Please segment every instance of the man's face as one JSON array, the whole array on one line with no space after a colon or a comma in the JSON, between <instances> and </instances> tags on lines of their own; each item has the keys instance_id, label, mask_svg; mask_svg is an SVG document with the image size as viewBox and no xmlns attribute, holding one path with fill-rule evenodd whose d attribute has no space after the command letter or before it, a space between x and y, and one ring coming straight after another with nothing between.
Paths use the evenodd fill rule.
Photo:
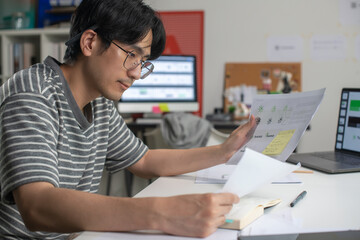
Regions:
<instances>
[{"instance_id":1,"label":"man's face","mask_svg":"<svg viewBox=\"0 0 360 240\"><path fill-rule=\"evenodd\" d=\"M85 67L89 70L87 75L89 87L88 89L93 92L94 95L100 95L105 97L108 99L116 101L120 99L125 90L126 90L132 85L134 81L140 78L141 74L141 64L134 69L129 70L124 67L124 62L128 54L115 45L111 43L108 49L101 53L101 49L99 49L99 53L90 58ZM126 51L135 53L141 60L145 61L150 56L152 39L152 31L149 31L145 38L133 45L125 45L115 41L114 42Z\"/></svg>"}]
</instances>

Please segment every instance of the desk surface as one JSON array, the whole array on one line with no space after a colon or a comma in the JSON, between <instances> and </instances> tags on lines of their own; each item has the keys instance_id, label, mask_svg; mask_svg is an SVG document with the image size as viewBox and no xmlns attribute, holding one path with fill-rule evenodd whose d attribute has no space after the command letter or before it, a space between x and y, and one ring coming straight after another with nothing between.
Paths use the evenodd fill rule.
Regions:
<instances>
[{"instance_id":1,"label":"desk surface","mask_svg":"<svg viewBox=\"0 0 360 240\"><path fill-rule=\"evenodd\" d=\"M282 198L282 202L278 205L267 210L266 215L270 212L277 212L285 210L291 211L292 216L302 222L302 228L299 232L305 233L310 232L326 232L356 230L360 231L360 186L359 188L360 173L349 173L332 175L314 171L314 174L298 173L299 178L302 180L303 184L270 184L263 187L254 193L265 197L269 196ZM222 188L223 184L195 184L195 174L192 173L183 175L171 177L161 177L155 181L134 197L166 196L170 196L182 194L201 193L214 192ZM174 236L164 235L139 235L135 233L110 233L84 232L76 239L83 240L117 239L171 239L178 240L183 238ZM236 239L236 231L225 231L219 228L217 234L210 236L210 239ZM307 190L308 194L293 208L288 207L290 203L302 190ZM358 239L359 231L353 236L344 239ZM339 239L334 235L330 233L331 239ZM315 239L305 237L304 239ZM291 239L295 239L293 234ZM327 238L318 238L321 239L329 239Z\"/></svg>"},{"instance_id":2,"label":"desk surface","mask_svg":"<svg viewBox=\"0 0 360 240\"><path fill-rule=\"evenodd\" d=\"M303 182L302 184L269 184L253 193L260 196L269 197L278 197L283 200L280 204L271 209L271 211L280 211L284 209L290 210L293 217L299 219L302 223L303 232L326 231L360 230L360 189L359 185L360 179L360 173L349 173L332 175L314 171L314 174L302 173L297 173L300 178ZM169 196L183 194L199 193L214 192L222 188L222 184L195 184L195 173L171 177L162 177L158 179L142 191L135 196L138 197L161 196ZM304 189L308 192L305 198L292 208L289 207L290 202Z\"/></svg>"}]
</instances>

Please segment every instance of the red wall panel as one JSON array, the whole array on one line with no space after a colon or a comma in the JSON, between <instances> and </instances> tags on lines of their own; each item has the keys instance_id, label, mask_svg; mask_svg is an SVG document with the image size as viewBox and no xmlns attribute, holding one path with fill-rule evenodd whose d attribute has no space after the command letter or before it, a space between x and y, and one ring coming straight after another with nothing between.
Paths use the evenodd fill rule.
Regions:
<instances>
[{"instance_id":1,"label":"red wall panel","mask_svg":"<svg viewBox=\"0 0 360 240\"><path fill-rule=\"evenodd\" d=\"M194 114L201 116L202 114L202 100L203 78L203 57L204 13L203 11L180 11L182 12L175 11L177 12L159 12L160 16L163 21L166 32L167 37L167 41L165 49L164 54L195 55L197 60L197 64L196 68L197 74L197 93L199 104L199 111Z\"/></svg>"}]
</instances>

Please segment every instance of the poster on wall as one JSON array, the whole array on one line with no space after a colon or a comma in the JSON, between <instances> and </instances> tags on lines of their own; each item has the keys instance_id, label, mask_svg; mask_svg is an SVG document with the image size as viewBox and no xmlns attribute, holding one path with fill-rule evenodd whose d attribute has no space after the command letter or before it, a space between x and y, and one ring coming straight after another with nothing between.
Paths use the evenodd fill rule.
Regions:
<instances>
[{"instance_id":1,"label":"poster on wall","mask_svg":"<svg viewBox=\"0 0 360 240\"><path fill-rule=\"evenodd\" d=\"M311 58L316 61L328 61L345 60L346 56L346 52L347 44L346 37L342 35L314 35L311 39Z\"/></svg>"},{"instance_id":2,"label":"poster on wall","mask_svg":"<svg viewBox=\"0 0 360 240\"><path fill-rule=\"evenodd\" d=\"M360 25L360 0L340 0L339 3L339 13L340 23L344 25Z\"/></svg>"},{"instance_id":3,"label":"poster on wall","mask_svg":"<svg viewBox=\"0 0 360 240\"><path fill-rule=\"evenodd\" d=\"M272 36L267 39L267 54L269 61L276 62L298 62L302 61L303 57L303 39L299 36L284 36L282 37Z\"/></svg>"}]
</instances>

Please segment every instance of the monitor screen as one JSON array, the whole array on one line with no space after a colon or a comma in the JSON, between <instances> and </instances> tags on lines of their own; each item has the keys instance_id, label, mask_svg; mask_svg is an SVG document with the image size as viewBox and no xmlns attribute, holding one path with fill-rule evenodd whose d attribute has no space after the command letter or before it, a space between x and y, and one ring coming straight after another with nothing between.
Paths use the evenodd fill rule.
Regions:
<instances>
[{"instance_id":1,"label":"monitor screen","mask_svg":"<svg viewBox=\"0 0 360 240\"><path fill-rule=\"evenodd\" d=\"M360 89L351 89L345 88L342 92L339 114L338 126L336 140L336 149L342 149L356 152L360 152L359 148L360 144Z\"/></svg>"},{"instance_id":2,"label":"monitor screen","mask_svg":"<svg viewBox=\"0 0 360 240\"><path fill-rule=\"evenodd\" d=\"M158 59L151 61L154 65L154 71L147 78L135 81L133 85L123 93L122 97L118 105L119 112L123 113L140 112L153 112L155 107L164 106L171 112L176 111L193 112L199 109L197 98L196 75L196 60L195 56L173 55L162 55Z\"/></svg>"}]
</instances>

